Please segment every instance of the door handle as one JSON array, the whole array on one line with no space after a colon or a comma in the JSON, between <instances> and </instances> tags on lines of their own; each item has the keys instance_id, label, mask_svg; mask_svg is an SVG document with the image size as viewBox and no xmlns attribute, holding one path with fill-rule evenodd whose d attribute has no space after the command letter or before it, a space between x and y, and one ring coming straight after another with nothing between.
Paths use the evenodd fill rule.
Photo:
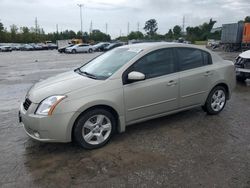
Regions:
<instances>
[{"instance_id":1,"label":"door handle","mask_svg":"<svg viewBox=\"0 0 250 188\"><path fill-rule=\"evenodd\" d=\"M209 76L214 74L210 71L206 71L204 75L205 76Z\"/></svg>"},{"instance_id":2,"label":"door handle","mask_svg":"<svg viewBox=\"0 0 250 188\"><path fill-rule=\"evenodd\" d=\"M167 86L172 86L177 85L177 81L171 80L167 83Z\"/></svg>"}]
</instances>

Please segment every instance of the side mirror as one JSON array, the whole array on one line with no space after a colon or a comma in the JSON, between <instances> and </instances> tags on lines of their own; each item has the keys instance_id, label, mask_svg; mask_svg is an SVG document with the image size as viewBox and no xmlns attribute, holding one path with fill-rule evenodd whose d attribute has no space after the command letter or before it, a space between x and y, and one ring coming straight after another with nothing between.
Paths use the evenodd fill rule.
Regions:
<instances>
[{"instance_id":1,"label":"side mirror","mask_svg":"<svg viewBox=\"0 0 250 188\"><path fill-rule=\"evenodd\" d=\"M128 81L134 82L135 81L140 81L145 79L145 75L143 73L135 71L133 71L129 73L128 76Z\"/></svg>"}]
</instances>

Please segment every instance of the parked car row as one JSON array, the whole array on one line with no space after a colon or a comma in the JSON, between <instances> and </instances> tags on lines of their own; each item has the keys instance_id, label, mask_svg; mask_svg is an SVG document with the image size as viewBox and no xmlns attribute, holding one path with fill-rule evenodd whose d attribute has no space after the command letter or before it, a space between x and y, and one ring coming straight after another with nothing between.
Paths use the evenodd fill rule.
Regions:
<instances>
[{"instance_id":1,"label":"parked car row","mask_svg":"<svg viewBox=\"0 0 250 188\"><path fill-rule=\"evenodd\" d=\"M71 44L67 46L62 47L58 49L58 52L63 53L90 53L98 51L107 51L112 49L123 45L123 43L115 42L116 43L101 42L94 45L86 44Z\"/></svg>"},{"instance_id":2,"label":"parked car row","mask_svg":"<svg viewBox=\"0 0 250 188\"><path fill-rule=\"evenodd\" d=\"M31 43L29 44L16 44L4 45L0 46L0 51L3 52L10 52L14 50L28 51L39 50L51 50L56 49L58 48L56 44L52 43Z\"/></svg>"}]
</instances>

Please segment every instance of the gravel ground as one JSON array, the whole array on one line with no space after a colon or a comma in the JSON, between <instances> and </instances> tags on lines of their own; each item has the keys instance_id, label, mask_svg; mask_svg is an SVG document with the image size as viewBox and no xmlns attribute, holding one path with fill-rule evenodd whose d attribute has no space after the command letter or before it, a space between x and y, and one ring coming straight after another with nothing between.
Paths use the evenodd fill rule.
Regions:
<instances>
[{"instance_id":1,"label":"gravel ground","mask_svg":"<svg viewBox=\"0 0 250 188\"><path fill-rule=\"evenodd\" d=\"M250 83L238 83L232 98L227 104L223 112L216 116L208 116L199 108L142 123L128 127L125 133L116 135L112 139L110 143L101 149L89 151L80 148L71 143L67 144L56 144L40 143L28 138L23 129L18 123L17 115L19 106L23 100L27 90L32 84L40 80L64 71L71 70L99 54L60 54L55 51L37 51L35 52L22 52L0 53L0 168L0 187L135 187L236 187L250 187ZM231 53L217 52L226 59L233 60L238 53Z\"/></svg>"}]
</instances>

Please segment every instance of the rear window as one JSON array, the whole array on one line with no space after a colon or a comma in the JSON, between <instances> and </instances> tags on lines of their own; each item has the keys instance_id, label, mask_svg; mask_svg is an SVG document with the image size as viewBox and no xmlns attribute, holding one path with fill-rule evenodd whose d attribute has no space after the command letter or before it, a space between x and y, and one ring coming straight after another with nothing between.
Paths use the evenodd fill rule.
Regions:
<instances>
[{"instance_id":1,"label":"rear window","mask_svg":"<svg viewBox=\"0 0 250 188\"><path fill-rule=\"evenodd\" d=\"M211 57L212 56L208 53L204 51L198 49L188 48L177 48L177 54L179 59L180 65L180 70L182 70L182 71L191 69L200 67L206 65L212 64Z\"/></svg>"}]
</instances>

